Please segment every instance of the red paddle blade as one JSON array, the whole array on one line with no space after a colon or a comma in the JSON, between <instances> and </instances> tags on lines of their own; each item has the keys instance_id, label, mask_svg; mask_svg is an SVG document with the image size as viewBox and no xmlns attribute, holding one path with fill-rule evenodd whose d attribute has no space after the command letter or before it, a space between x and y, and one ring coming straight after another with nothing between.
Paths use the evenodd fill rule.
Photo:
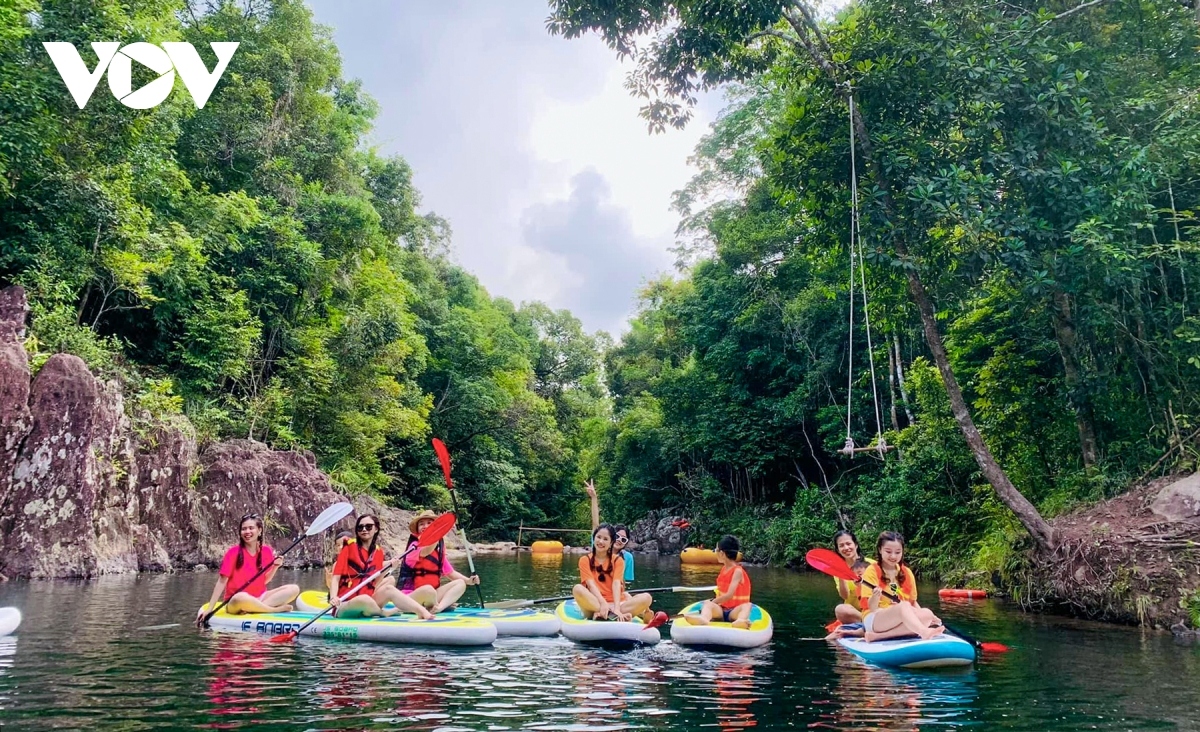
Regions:
<instances>
[{"instance_id":1,"label":"red paddle blade","mask_svg":"<svg viewBox=\"0 0 1200 732\"><path fill-rule=\"evenodd\" d=\"M827 632L832 632L842 625L841 621L836 620L824 626Z\"/></svg>"},{"instance_id":2,"label":"red paddle blade","mask_svg":"<svg viewBox=\"0 0 1200 732\"><path fill-rule=\"evenodd\" d=\"M451 476L451 470L450 457L447 449L443 442L437 438L433 438L432 443L441 464L446 484L448 488L453 489L453 484Z\"/></svg>"},{"instance_id":3,"label":"red paddle blade","mask_svg":"<svg viewBox=\"0 0 1200 732\"><path fill-rule=\"evenodd\" d=\"M451 511L441 515L428 525L418 538L419 546L424 547L432 546L442 539L455 525L456 517Z\"/></svg>"},{"instance_id":4,"label":"red paddle blade","mask_svg":"<svg viewBox=\"0 0 1200 732\"><path fill-rule=\"evenodd\" d=\"M646 629L651 629L659 627L663 625L670 620L669 616L664 612L660 611L655 613L655 614L650 622L646 624Z\"/></svg>"},{"instance_id":5,"label":"red paddle blade","mask_svg":"<svg viewBox=\"0 0 1200 732\"><path fill-rule=\"evenodd\" d=\"M860 577L848 566L843 558L835 552L828 549L818 548L808 551L805 558L808 564L817 570L829 575L850 581L857 581Z\"/></svg>"},{"instance_id":6,"label":"red paddle blade","mask_svg":"<svg viewBox=\"0 0 1200 732\"><path fill-rule=\"evenodd\" d=\"M293 630L286 633L273 636L269 639L269 642L278 643L290 642L296 637L296 633Z\"/></svg>"},{"instance_id":7,"label":"red paddle blade","mask_svg":"<svg viewBox=\"0 0 1200 732\"><path fill-rule=\"evenodd\" d=\"M982 651L986 653L1004 653L1012 649L1002 643L994 642L982 642L978 645Z\"/></svg>"}]
</instances>

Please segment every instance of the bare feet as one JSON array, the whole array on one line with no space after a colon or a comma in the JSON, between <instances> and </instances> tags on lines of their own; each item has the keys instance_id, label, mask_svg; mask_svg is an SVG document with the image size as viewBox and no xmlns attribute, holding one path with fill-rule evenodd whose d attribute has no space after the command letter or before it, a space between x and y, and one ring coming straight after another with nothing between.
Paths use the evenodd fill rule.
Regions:
<instances>
[{"instance_id":1,"label":"bare feet","mask_svg":"<svg viewBox=\"0 0 1200 732\"><path fill-rule=\"evenodd\" d=\"M686 621L688 623L692 625L708 625L710 621L697 614L687 614L682 616Z\"/></svg>"},{"instance_id":2,"label":"bare feet","mask_svg":"<svg viewBox=\"0 0 1200 732\"><path fill-rule=\"evenodd\" d=\"M420 612L418 613L418 617L423 620L431 620L436 616L428 610L421 608Z\"/></svg>"},{"instance_id":3,"label":"bare feet","mask_svg":"<svg viewBox=\"0 0 1200 732\"><path fill-rule=\"evenodd\" d=\"M274 606L271 608L271 612L276 613L284 613L293 611L293 606L290 604L284 604L282 605Z\"/></svg>"},{"instance_id":4,"label":"bare feet","mask_svg":"<svg viewBox=\"0 0 1200 732\"><path fill-rule=\"evenodd\" d=\"M944 627L936 626L937 627L925 628L919 635L924 639L929 639L939 635L943 634L945 630Z\"/></svg>"},{"instance_id":5,"label":"bare feet","mask_svg":"<svg viewBox=\"0 0 1200 732\"><path fill-rule=\"evenodd\" d=\"M743 629L747 629L751 626L749 620L743 618L735 621L730 625L735 628Z\"/></svg>"}]
</instances>

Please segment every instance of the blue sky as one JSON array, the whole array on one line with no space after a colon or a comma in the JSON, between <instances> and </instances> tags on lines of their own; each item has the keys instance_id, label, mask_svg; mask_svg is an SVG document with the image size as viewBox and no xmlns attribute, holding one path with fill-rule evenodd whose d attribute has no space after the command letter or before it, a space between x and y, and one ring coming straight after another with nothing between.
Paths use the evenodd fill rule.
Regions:
<instances>
[{"instance_id":1,"label":"blue sky","mask_svg":"<svg viewBox=\"0 0 1200 732\"><path fill-rule=\"evenodd\" d=\"M518 302L536 300L573 311L589 330L604 329L617 335L634 309L637 289L648 279L671 269L676 216L670 209L670 197L693 173L686 160L720 107L717 95L707 98L689 128L652 136L637 113L639 103L624 90L625 67L595 36L569 41L545 32L546 5L541 0L469 1L309 0L318 21L332 28L348 77L361 79L367 91L381 103L373 141L383 153L403 155L413 167L425 209L447 218L452 226L454 259L476 275L491 292Z\"/></svg>"}]
</instances>

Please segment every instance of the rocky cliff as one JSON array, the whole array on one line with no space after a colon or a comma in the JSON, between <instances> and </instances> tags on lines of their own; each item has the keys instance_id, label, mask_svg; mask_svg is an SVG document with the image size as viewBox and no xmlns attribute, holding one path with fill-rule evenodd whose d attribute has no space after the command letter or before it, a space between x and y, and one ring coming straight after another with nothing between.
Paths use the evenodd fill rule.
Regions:
<instances>
[{"instance_id":1,"label":"rocky cliff","mask_svg":"<svg viewBox=\"0 0 1200 732\"><path fill-rule=\"evenodd\" d=\"M347 499L336 491L310 452L278 451L250 440L235 440L199 447L186 420L134 430L126 413L121 384L97 379L82 360L69 354L54 354L33 377L23 343L28 306L21 287L0 289L0 576L37 578L86 577L108 573L167 570L217 564L225 550L235 542L240 517L251 512L264 516L268 542L281 550L330 504ZM386 507L367 495L351 499L358 511L378 514L384 529L383 538L391 547L403 546L411 513ZM304 542L285 559L291 567L321 564L330 542L328 538ZM353 526L349 517L333 530Z\"/></svg>"}]
</instances>

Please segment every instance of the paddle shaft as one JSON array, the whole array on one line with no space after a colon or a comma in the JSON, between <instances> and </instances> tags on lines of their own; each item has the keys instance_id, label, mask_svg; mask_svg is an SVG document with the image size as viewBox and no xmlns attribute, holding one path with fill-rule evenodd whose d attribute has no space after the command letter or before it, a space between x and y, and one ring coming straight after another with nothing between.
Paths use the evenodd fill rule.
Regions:
<instances>
[{"instance_id":1,"label":"paddle shaft","mask_svg":"<svg viewBox=\"0 0 1200 732\"><path fill-rule=\"evenodd\" d=\"M442 467L445 484L451 495L455 514L461 515L457 501L456 492L451 476L451 465L448 449L440 439L434 437L432 444ZM469 542L466 536L465 529L460 525L458 525L459 535L464 547L467 557L469 571L472 576L476 576L476 572ZM480 585L477 581L475 585L480 609L484 608L484 602Z\"/></svg>"},{"instance_id":2,"label":"paddle shaft","mask_svg":"<svg viewBox=\"0 0 1200 732\"><path fill-rule=\"evenodd\" d=\"M464 530L460 525L458 528L460 537L465 549L467 558L469 571L472 576L476 576L476 572L470 547ZM448 484L448 488L451 495L455 513L457 515L461 515L457 502L456 491L453 486ZM484 602L480 585L481 584L477 583L475 585L480 609L484 607Z\"/></svg>"},{"instance_id":3,"label":"paddle shaft","mask_svg":"<svg viewBox=\"0 0 1200 732\"><path fill-rule=\"evenodd\" d=\"M532 600L508 601L489 603L488 606L494 609L514 608L527 607L533 605L564 601L574 599L573 595L551 597ZM635 592L642 593L671 592L706 592L715 590L716 586L689 587L685 586L670 586L632 590L626 590L631 594Z\"/></svg>"},{"instance_id":4,"label":"paddle shaft","mask_svg":"<svg viewBox=\"0 0 1200 732\"><path fill-rule=\"evenodd\" d=\"M200 624L207 628L210 619L232 599L237 594L243 591L274 566L273 562L259 569L252 578L236 590L228 595L228 598L223 601L203 617ZM275 557L279 558L285 555L301 543L308 535L303 533L290 545ZM260 541L260 553L262 550L262 546Z\"/></svg>"},{"instance_id":5,"label":"paddle shaft","mask_svg":"<svg viewBox=\"0 0 1200 732\"><path fill-rule=\"evenodd\" d=\"M360 582L338 598L340 605L356 594L362 588L392 569L392 565L389 563ZM301 632L325 615L335 609L335 604L331 604L297 629L289 633L290 637L298 637ZM403 553L400 557L401 561L409 554L419 548L419 545L414 545Z\"/></svg>"}]
</instances>

